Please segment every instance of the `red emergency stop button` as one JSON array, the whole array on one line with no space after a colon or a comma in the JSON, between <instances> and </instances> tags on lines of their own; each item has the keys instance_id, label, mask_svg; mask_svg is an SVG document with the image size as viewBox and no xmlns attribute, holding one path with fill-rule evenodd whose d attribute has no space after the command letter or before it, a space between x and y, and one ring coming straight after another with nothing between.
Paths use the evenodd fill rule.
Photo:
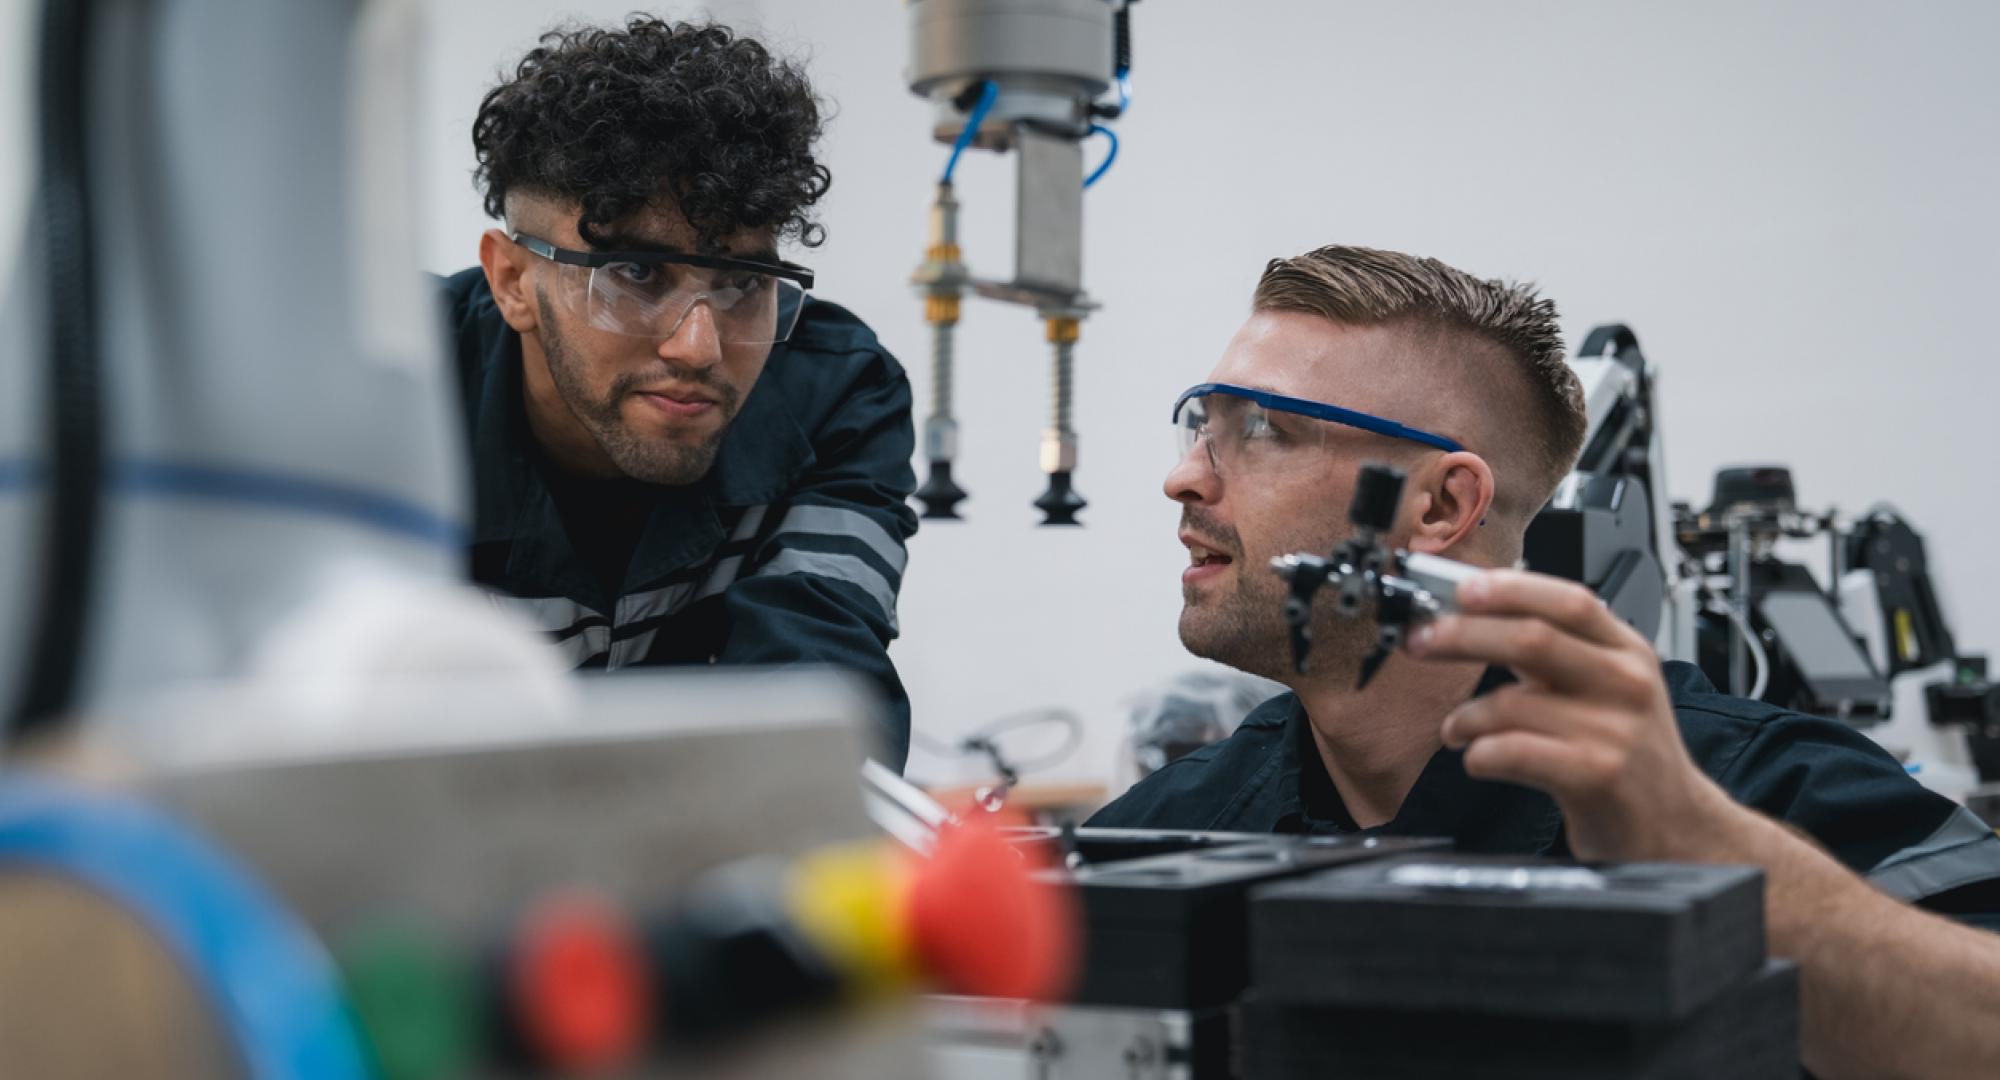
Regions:
<instances>
[{"instance_id":1,"label":"red emergency stop button","mask_svg":"<svg viewBox=\"0 0 2000 1080\"><path fill-rule=\"evenodd\" d=\"M525 1043L552 1071L572 1075L602 1074L631 1065L645 1049L651 1013L651 991L642 943L627 920L612 905L592 895L575 893L551 897L532 908L519 924L510 952L507 976L516 1023Z\"/></svg>"}]
</instances>

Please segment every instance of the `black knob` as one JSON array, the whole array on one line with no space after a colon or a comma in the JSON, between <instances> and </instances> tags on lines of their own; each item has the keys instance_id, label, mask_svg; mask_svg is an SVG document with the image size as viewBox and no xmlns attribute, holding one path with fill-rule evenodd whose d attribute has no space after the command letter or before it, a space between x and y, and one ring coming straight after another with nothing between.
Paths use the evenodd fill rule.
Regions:
<instances>
[{"instance_id":1,"label":"black knob","mask_svg":"<svg viewBox=\"0 0 2000 1080\"><path fill-rule=\"evenodd\" d=\"M1049 474L1049 488L1033 504L1046 513L1042 525L1079 525L1075 515L1088 504L1072 487L1072 474L1066 470Z\"/></svg>"},{"instance_id":2,"label":"black knob","mask_svg":"<svg viewBox=\"0 0 2000 1080\"><path fill-rule=\"evenodd\" d=\"M955 508L957 504L967 498L967 493L954 483L951 476L951 463L947 461L932 461L929 467L929 473L925 483L914 493L924 506L921 518L933 520L960 520Z\"/></svg>"},{"instance_id":3,"label":"black knob","mask_svg":"<svg viewBox=\"0 0 2000 1080\"><path fill-rule=\"evenodd\" d=\"M1386 465L1368 463L1360 472L1349 513L1350 522L1359 527L1380 532L1389 530L1393 525L1399 508L1401 491L1405 481L1405 473Z\"/></svg>"}]
</instances>

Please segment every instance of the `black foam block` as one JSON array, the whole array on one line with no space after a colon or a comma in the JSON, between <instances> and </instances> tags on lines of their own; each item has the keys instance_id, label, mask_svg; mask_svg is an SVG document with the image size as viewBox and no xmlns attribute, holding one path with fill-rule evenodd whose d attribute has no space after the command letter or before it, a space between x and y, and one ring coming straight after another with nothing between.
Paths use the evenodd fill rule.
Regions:
<instances>
[{"instance_id":1,"label":"black foam block","mask_svg":"<svg viewBox=\"0 0 2000 1080\"><path fill-rule=\"evenodd\" d=\"M1332 867L1425 850L1444 850L1446 841L1415 838L1364 838L1348 837L1271 837L1255 842L1087 866L1061 873L1076 884L1084 919L1082 976L1071 1000L1079 1004L1194 1009L1232 1002L1248 982L1248 897L1254 887Z\"/></svg>"},{"instance_id":2,"label":"black foam block","mask_svg":"<svg viewBox=\"0 0 2000 1080\"><path fill-rule=\"evenodd\" d=\"M1322 1080L1327 1077L1363 1076L1376 1080L1476 1076L1486 1080L1795 1080L1800 1076L1797 968L1788 961L1772 961L1751 977L1735 983L1690 1016L1680 1020L1637 1024L1598 1021L1529 1019L1465 1013L1333 1008L1277 1004L1250 994L1239 1009L1239 1045L1246 1080Z\"/></svg>"},{"instance_id":3,"label":"black foam block","mask_svg":"<svg viewBox=\"0 0 2000 1080\"><path fill-rule=\"evenodd\" d=\"M1655 863L1590 867L1553 861L1416 855L1333 870L1257 889L1250 913L1252 982L1267 1000L1298 1004L1461 1011L1587 1020L1658 1021L1684 1017L1760 968L1765 958L1762 875L1755 868Z\"/></svg>"}]
</instances>

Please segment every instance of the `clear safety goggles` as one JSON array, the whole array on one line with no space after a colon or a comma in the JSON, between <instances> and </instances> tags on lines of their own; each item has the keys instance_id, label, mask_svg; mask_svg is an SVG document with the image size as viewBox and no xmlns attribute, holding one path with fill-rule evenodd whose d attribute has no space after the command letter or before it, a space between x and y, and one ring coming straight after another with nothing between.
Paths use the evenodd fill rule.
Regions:
<instances>
[{"instance_id":1,"label":"clear safety goggles","mask_svg":"<svg viewBox=\"0 0 2000 1080\"><path fill-rule=\"evenodd\" d=\"M659 340L671 338L697 304L708 305L720 344L773 344L788 340L813 279L811 270L789 263L770 263L726 257L664 252L590 252L565 249L524 233L514 233L512 239L530 252L559 264L563 284L559 292L568 309L594 328L621 335Z\"/></svg>"},{"instance_id":2,"label":"clear safety goggles","mask_svg":"<svg viewBox=\"0 0 2000 1080\"><path fill-rule=\"evenodd\" d=\"M1207 383L1188 388L1176 401L1173 414L1182 459L1199 444L1206 446L1211 466L1220 474L1253 474L1299 458L1296 449L1322 447L1332 430L1328 424L1358 429L1393 438L1412 441L1452 453L1464 449L1458 441L1379 417L1329 404L1231 384Z\"/></svg>"}]
</instances>

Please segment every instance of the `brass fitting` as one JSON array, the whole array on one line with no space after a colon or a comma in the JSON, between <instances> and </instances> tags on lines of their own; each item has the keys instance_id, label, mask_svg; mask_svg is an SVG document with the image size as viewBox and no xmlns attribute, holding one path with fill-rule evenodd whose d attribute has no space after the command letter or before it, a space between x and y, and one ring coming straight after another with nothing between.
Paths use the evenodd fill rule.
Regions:
<instances>
[{"instance_id":1,"label":"brass fitting","mask_svg":"<svg viewBox=\"0 0 2000 1080\"><path fill-rule=\"evenodd\" d=\"M1080 339L1080 320L1073 317L1051 317L1046 320L1047 334L1047 341L1053 344L1073 344Z\"/></svg>"},{"instance_id":2,"label":"brass fitting","mask_svg":"<svg viewBox=\"0 0 2000 1080\"><path fill-rule=\"evenodd\" d=\"M928 323L936 325L953 325L959 321L961 299L955 295L933 295L925 296L924 318Z\"/></svg>"}]
</instances>

